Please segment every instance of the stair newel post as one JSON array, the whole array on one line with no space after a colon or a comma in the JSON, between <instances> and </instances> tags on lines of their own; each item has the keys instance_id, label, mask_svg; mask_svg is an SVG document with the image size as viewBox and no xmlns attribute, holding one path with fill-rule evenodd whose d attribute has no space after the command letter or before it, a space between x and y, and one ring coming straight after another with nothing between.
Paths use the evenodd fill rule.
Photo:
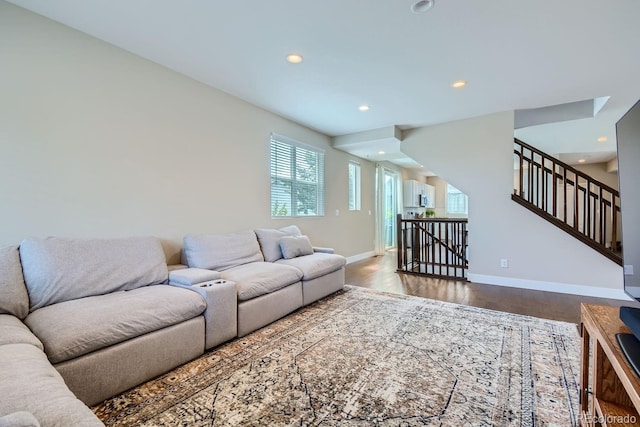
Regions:
<instances>
[{"instance_id":1,"label":"stair newel post","mask_svg":"<svg viewBox=\"0 0 640 427\"><path fill-rule=\"evenodd\" d=\"M468 241L468 237L467 222L463 222L462 225L462 264L464 269L468 268L467 249Z\"/></svg>"}]
</instances>

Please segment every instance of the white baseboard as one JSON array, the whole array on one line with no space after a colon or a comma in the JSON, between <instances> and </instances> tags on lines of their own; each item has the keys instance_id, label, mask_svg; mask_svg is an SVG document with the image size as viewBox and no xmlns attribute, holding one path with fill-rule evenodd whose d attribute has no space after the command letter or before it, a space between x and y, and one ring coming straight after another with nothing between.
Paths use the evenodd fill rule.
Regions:
<instances>
[{"instance_id":1,"label":"white baseboard","mask_svg":"<svg viewBox=\"0 0 640 427\"><path fill-rule=\"evenodd\" d=\"M375 252L374 251L370 251L368 252L367 252L348 257L347 258L347 264L351 264L351 263L359 261L375 256Z\"/></svg>"},{"instance_id":2,"label":"white baseboard","mask_svg":"<svg viewBox=\"0 0 640 427\"><path fill-rule=\"evenodd\" d=\"M615 289L591 286L561 283L530 280L506 277L485 275L469 273L468 280L476 283L510 287L560 293L602 298L635 301L620 289Z\"/></svg>"}]
</instances>

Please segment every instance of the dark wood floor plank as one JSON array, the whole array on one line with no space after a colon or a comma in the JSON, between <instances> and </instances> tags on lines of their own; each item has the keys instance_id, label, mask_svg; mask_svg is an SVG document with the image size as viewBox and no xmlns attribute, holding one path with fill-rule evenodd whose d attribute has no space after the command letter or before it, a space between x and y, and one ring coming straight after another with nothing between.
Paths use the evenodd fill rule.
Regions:
<instances>
[{"instance_id":1,"label":"dark wood floor plank","mask_svg":"<svg viewBox=\"0 0 640 427\"><path fill-rule=\"evenodd\" d=\"M352 285L393 293L409 295L502 311L549 319L576 323L580 323L580 302L613 306L628 305L640 307L640 304L629 301L588 297L491 285L479 284L469 282L427 278L415 275L396 273L396 254L388 251L387 255L374 257L347 265L346 270L346 283Z\"/></svg>"}]
</instances>

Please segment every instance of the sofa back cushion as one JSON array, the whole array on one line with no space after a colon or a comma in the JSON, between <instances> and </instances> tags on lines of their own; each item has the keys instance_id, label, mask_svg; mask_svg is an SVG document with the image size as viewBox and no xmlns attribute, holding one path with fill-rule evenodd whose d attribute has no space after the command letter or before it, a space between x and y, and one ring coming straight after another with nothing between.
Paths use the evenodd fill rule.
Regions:
<instances>
[{"instance_id":1,"label":"sofa back cushion","mask_svg":"<svg viewBox=\"0 0 640 427\"><path fill-rule=\"evenodd\" d=\"M283 237L292 236L300 236L301 233L297 226L293 225L277 229L256 229L255 233L258 239L265 261L270 262L274 262L282 258L283 256L280 245L280 241Z\"/></svg>"},{"instance_id":2,"label":"sofa back cushion","mask_svg":"<svg viewBox=\"0 0 640 427\"><path fill-rule=\"evenodd\" d=\"M260 262L265 261L255 234L253 231L244 231L240 232L223 234L194 235L192 234L184 236L184 253L189 267L201 268L205 269L221 271L236 266L253 262Z\"/></svg>"},{"instance_id":3,"label":"sofa back cushion","mask_svg":"<svg viewBox=\"0 0 640 427\"><path fill-rule=\"evenodd\" d=\"M29 299L22 272L18 246L0 247L0 314L11 314L23 320L29 312Z\"/></svg>"},{"instance_id":4,"label":"sofa back cushion","mask_svg":"<svg viewBox=\"0 0 640 427\"><path fill-rule=\"evenodd\" d=\"M25 281L29 296L32 311L45 306L60 302L118 291L135 289L144 286L165 283L168 279L168 272L164 252L158 239L153 237L139 237L112 239L77 239L52 237L43 239L26 239L19 245Z\"/></svg>"}]
</instances>

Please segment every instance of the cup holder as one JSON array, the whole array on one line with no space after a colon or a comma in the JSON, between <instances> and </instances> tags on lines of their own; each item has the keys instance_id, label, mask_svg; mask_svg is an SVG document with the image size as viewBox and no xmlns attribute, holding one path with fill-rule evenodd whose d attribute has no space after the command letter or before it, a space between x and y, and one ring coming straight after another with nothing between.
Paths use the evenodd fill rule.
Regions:
<instances>
[{"instance_id":1,"label":"cup holder","mask_svg":"<svg viewBox=\"0 0 640 427\"><path fill-rule=\"evenodd\" d=\"M199 287L203 287L204 288L213 286L217 284L222 284L227 283L227 281L223 279L219 279L214 281L200 284Z\"/></svg>"}]
</instances>

